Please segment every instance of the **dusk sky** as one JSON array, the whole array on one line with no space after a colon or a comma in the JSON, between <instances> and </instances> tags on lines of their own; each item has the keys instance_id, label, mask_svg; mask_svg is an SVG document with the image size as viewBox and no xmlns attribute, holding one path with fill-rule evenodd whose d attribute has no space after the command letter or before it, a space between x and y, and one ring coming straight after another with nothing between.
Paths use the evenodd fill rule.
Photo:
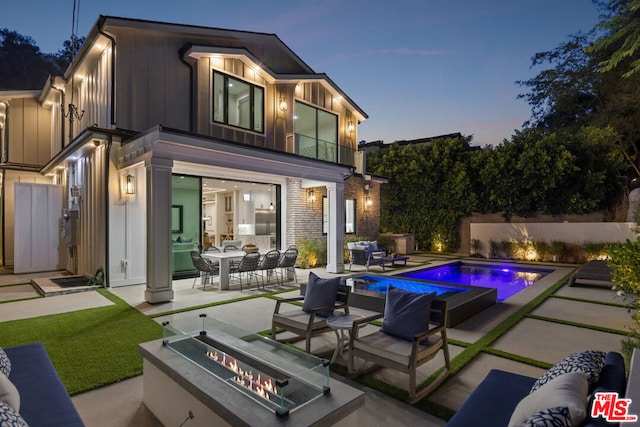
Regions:
<instances>
[{"instance_id":1,"label":"dusk sky","mask_svg":"<svg viewBox=\"0 0 640 427\"><path fill-rule=\"evenodd\" d=\"M86 36L100 14L222 28L274 33L316 72L324 72L370 116L359 127L359 140L392 142L457 132L474 136L474 145L498 144L512 135L530 117L530 107L516 96L526 90L515 84L516 80L527 80L540 70L530 68L534 53L553 49L573 34L590 30L599 20L598 12L590 0L398 0L392 1L362 0L297 0L187 0L177 1L155 0L79 0L78 36ZM0 0L0 26L33 38L44 53L56 53L71 36L73 0Z\"/></svg>"}]
</instances>

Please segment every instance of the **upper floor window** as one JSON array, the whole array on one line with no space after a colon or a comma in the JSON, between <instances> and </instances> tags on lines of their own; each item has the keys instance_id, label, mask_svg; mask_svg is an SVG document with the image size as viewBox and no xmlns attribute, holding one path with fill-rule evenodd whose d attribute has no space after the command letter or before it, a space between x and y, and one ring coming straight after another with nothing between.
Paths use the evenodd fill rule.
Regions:
<instances>
[{"instance_id":1,"label":"upper floor window","mask_svg":"<svg viewBox=\"0 0 640 427\"><path fill-rule=\"evenodd\" d=\"M317 159L329 161L334 163L338 161L338 116L329 112L322 110L296 100L295 105L295 130L298 146L296 152L301 155Z\"/></svg>"},{"instance_id":2,"label":"upper floor window","mask_svg":"<svg viewBox=\"0 0 640 427\"><path fill-rule=\"evenodd\" d=\"M213 118L214 122L230 125L257 132L263 132L264 126L264 89L220 72L214 70L213 75L213 94L212 98Z\"/></svg>"}]
</instances>

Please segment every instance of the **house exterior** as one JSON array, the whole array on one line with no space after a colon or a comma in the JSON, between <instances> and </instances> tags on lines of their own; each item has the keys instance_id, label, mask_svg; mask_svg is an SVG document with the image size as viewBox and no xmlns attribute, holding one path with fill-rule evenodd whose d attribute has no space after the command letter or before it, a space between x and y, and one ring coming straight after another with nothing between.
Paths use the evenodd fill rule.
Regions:
<instances>
[{"instance_id":1,"label":"house exterior","mask_svg":"<svg viewBox=\"0 0 640 427\"><path fill-rule=\"evenodd\" d=\"M0 91L0 130L2 186L2 261L17 272L44 271L59 267L88 277L103 267L109 287L146 283L145 299L152 303L173 299L172 278L190 272L185 258L190 250L231 240L257 244L261 250L283 249L306 238L327 239L327 272L342 273L344 233L375 237L379 229L379 188L381 181L364 174L362 153L358 153L358 124L368 117L326 74L314 72L275 35L101 16L90 31L82 48L64 76L52 76L41 91Z\"/></svg>"}]
</instances>

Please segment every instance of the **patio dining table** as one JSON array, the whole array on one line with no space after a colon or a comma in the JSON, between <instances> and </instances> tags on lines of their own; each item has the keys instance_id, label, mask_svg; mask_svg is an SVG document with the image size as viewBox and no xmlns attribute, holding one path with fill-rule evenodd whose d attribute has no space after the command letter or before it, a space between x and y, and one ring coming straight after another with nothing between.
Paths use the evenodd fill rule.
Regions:
<instances>
[{"instance_id":1,"label":"patio dining table","mask_svg":"<svg viewBox=\"0 0 640 427\"><path fill-rule=\"evenodd\" d=\"M245 255L245 251L230 251L228 252L206 252L201 254L203 258L206 258L213 261L219 261L219 290L229 290L229 273L231 261L234 260L241 259Z\"/></svg>"}]
</instances>

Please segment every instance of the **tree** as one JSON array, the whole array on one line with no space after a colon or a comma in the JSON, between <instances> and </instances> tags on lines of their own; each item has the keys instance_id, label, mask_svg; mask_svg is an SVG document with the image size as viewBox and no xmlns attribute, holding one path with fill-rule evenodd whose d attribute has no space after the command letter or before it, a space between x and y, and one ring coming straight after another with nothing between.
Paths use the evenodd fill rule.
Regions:
<instances>
[{"instance_id":1,"label":"tree","mask_svg":"<svg viewBox=\"0 0 640 427\"><path fill-rule=\"evenodd\" d=\"M613 70L620 66L626 70L622 76L630 77L640 72L640 56L637 51L640 46L640 0L612 0L603 5L604 9L610 12L598 26L609 33L608 35L596 41L589 50L593 53L603 52L608 56L599 63L599 71L605 73Z\"/></svg>"},{"instance_id":2,"label":"tree","mask_svg":"<svg viewBox=\"0 0 640 427\"><path fill-rule=\"evenodd\" d=\"M396 143L368 157L368 169L374 174L387 177L390 181L381 188L381 226L384 231L414 234L419 245L427 249L451 251L456 248L456 224L459 219L469 214L475 209L476 198L472 188L469 164L472 152L469 147L470 137L438 139L427 145L410 145L402 146Z\"/></svg>"},{"instance_id":3,"label":"tree","mask_svg":"<svg viewBox=\"0 0 640 427\"><path fill-rule=\"evenodd\" d=\"M550 133L540 129L526 129L517 133L510 139L494 149L487 149L472 163L477 170L484 200L480 205L485 212L501 212L507 221L514 215L527 217L538 214L582 214L605 209L613 204L621 186L618 177L625 167L625 161L615 148L616 134L610 129L585 127L574 131L558 131Z\"/></svg>"},{"instance_id":4,"label":"tree","mask_svg":"<svg viewBox=\"0 0 640 427\"><path fill-rule=\"evenodd\" d=\"M42 53L31 37L6 29L0 29L0 90L25 90L42 88L49 75L62 75L70 63L71 41L65 41L63 49L56 54L48 54ZM76 39L76 52L85 39Z\"/></svg>"},{"instance_id":5,"label":"tree","mask_svg":"<svg viewBox=\"0 0 640 427\"><path fill-rule=\"evenodd\" d=\"M603 73L600 64L612 55L613 43L600 44L606 37L602 29L606 25L602 23L588 33L570 36L568 41L563 43L553 50L536 54L532 59L532 66L537 67L549 66L531 79L517 82L522 86L529 88L529 92L521 95L532 107L532 119L526 125L531 128L544 129L549 133L557 131L576 131L585 126L591 126L611 129L616 133L617 149L624 155L628 162L629 170L622 174L640 176L640 168L637 164L640 160L640 74L629 75L623 79L624 70L620 66ZM637 0L610 0L609 3L593 2L614 17L626 9L617 7Z\"/></svg>"}]
</instances>

